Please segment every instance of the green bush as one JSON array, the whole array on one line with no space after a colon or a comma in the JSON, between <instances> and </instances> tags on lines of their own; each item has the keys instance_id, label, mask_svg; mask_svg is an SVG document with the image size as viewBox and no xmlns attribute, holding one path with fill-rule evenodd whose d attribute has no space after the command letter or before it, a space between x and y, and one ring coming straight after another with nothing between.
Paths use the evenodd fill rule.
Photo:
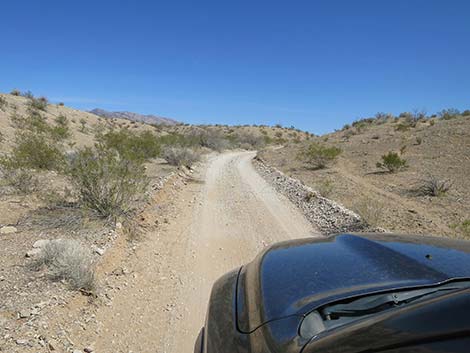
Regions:
<instances>
[{"instance_id":1,"label":"green bush","mask_svg":"<svg viewBox=\"0 0 470 353\"><path fill-rule=\"evenodd\" d=\"M21 92L17 89L13 89L10 93L11 95L16 96L20 96L21 94Z\"/></svg>"},{"instance_id":2,"label":"green bush","mask_svg":"<svg viewBox=\"0 0 470 353\"><path fill-rule=\"evenodd\" d=\"M59 146L55 143L47 139L44 135L28 131L17 133L15 138L14 145L10 154L0 160L0 163L9 168L20 168L50 170L55 170L59 169L63 166L64 156Z\"/></svg>"},{"instance_id":3,"label":"green bush","mask_svg":"<svg viewBox=\"0 0 470 353\"><path fill-rule=\"evenodd\" d=\"M123 158L115 150L98 147L97 149L86 148L79 151L76 155L71 158L69 172L71 179L77 190L79 199L82 205L95 212L101 217L111 219L129 215L135 208L135 203L144 193L147 183L147 179L143 165L135 161Z\"/></svg>"},{"instance_id":4,"label":"green bush","mask_svg":"<svg viewBox=\"0 0 470 353\"><path fill-rule=\"evenodd\" d=\"M149 159L159 157L161 150L161 146L157 137L151 131L145 131L140 133L132 132L126 129L124 129L117 131L111 131L99 137L100 142L105 148L117 151L120 155L123 158L135 161L145 161Z\"/></svg>"},{"instance_id":5,"label":"green bush","mask_svg":"<svg viewBox=\"0 0 470 353\"><path fill-rule=\"evenodd\" d=\"M300 157L304 159L312 169L322 169L326 167L329 163L333 161L341 154L342 150L336 147L327 147L317 143L311 143L305 151L301 152Z\"/></svg>"},{"instance_id":6,"label":"green bush","mask_svg":"<svg viewBox=\"0 0 470 353\"><path fill-rule=\"evenodd\" d=\"M56 117L54 121L55 125L54 126L50 128L50 133L53 139L57 141L61 141L69 138L71 135L69 124L67 117L63 115L60 115Z\"/></svg>"},{"instance_id":7,"label":"green bush","mask_svg":"<svg viewBox=\"0 0 470 353\"><path fill-rule=\"evenodd\" d=\"M379 168L385 169L390 172L392 173L405 169L407 166L407 162L406 160L401 158L398 153L394 152L390 152L380 158L382 158L382 162L377 162L376 166Z\"/></svg>"}]
</instances>

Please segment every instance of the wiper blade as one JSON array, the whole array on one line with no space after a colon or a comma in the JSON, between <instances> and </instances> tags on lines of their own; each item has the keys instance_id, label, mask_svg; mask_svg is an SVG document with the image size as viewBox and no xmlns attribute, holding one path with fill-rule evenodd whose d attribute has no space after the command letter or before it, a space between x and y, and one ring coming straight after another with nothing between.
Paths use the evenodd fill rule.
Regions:
<instances>
[{"instance_id":1,"label":"wiper blade","mask_svg":"<svg viewBox=\"0 0 470 353\"><path fill-rule=\"evenodd\" d=\"M396 292L379 295L370 296L361 298L349 303L332 305L323 309L322 314L328 319L333 319L348 316L361 316L371 314L385 310L389 308L408 303L426 296L438 293L438 292L455 290L463 287L457 285L455 286L450 286L430 288L408 291Z\"/></svg>"}]
</instances>

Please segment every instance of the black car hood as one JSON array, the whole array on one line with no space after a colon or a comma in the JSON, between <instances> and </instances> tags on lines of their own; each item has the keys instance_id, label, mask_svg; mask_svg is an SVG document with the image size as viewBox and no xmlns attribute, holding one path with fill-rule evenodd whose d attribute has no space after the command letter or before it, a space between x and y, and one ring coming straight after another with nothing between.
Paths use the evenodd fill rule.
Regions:
<instances>
[{"instance_id":1,"label":"black car hood","mask_svg":"<svg viewBox=\"0 0 470 353\"><path fill-rule=\"evenodd\" d=\"M386 234L354 235L349 233L326 238L313 238L290 241L277 244L267 249L240 271L237 288L237 322L239 330L243 332L251 332L266 322L294 315L303 315L325 304L355 296L395 289L435 285L455 279L463 278L470 279L470 242L433 237L413 236L401 236Z\"/></svg>"}]
</instances>

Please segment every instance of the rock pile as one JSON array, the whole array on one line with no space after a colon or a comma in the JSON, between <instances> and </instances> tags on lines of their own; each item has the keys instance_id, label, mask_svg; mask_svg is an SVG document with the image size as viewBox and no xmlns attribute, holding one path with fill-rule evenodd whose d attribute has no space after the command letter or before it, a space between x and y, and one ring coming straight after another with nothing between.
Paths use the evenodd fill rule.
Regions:
<instances>
[{"instance_id":1,"label":"rock pile","mask_svg":"<svg viewBox=\"0 0 470 353\"><path fill-rule=\"evenodd\" d=\"M355 213L334 201L323 197L315 190L301 183L299 180L291 178L275 168L270 166L265 163L258 157L253 162L254 166L262 177L266 180L280 193L284 195L301 210L306 217L322 234L326 235L345 232L373 231L377 229L372 229Z\"/></svg>"}]
</instances>

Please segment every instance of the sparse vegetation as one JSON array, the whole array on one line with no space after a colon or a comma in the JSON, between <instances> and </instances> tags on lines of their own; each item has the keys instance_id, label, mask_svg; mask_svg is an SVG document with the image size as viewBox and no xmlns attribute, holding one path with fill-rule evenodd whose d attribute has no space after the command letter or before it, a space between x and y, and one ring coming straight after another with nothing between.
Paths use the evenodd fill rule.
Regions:
<instances>
[{"instance_id":1,"label":"sparse vegetation","mask_svg":"<svg viewBox=\"0 0 470 353\"><path fill-rule=\"evenodd\" d=\"M80 125L79 131L83 133L86 133L87 120L85 118L81 118L79 121Z\"/></svg>"},{"instance_id":2,"label":"sparse vegetation","mask_svg":"<svg viewBox=\"0 0 470 353\"><path fill-rule=\"evenodd\" d=\"M448 120L453 119L459 116L460 113L458 109L452 108L448 108L450 109L445 109L438 113L439 116L444 120Z\"/></svg>"},{"instance_id":3,"label":"sparse vegetation","mask_svg":"<svg viewBox=\"0 0 470 353\"><path fill-rule=\"evenodd\" d=\"M194 150L190 148L172 146L174 147L165 147L162 155L165 160L171 165L178 166L183 166L190 167L196 162L200 159L200 155Z\"/></svg>"},{"instance_id":4,"label":"sparse vegetation","mask_svg":"<svg viewBox=\"0 0 470 353\"><path fill-rule=\"evenodd\" d=\"M29 98L29 106L31 109L35 109L41 111L46 111L47 109L48 103L48 99L45 97L37 97L39 98L34 97L31 93L28 93L27 98Z\"/></svg>"},{"instance_id":5,"label":"sparse vegetation","mask_svg":"<svg viewBox=\"0 0 470 353\"><path fill-rule=\"evenodd\" d=\"M401 158L398 153L394 152L390 152L387 154L382 156L382 162L377 162L376 165L378 168L385 169L391 173L394 173L404 169L407 167L407 162L406 160Z\"/></svg>"},{"instance_id":6,"label":"sparse vegetation","mask_svg":"<svg viewBox=\"0 0 470 353\"><path fill-rule=\"evenodd\" d=\"M91 252L76 240L54 240L47 242L41 250L40 254L34 262L33 266L37 269L46 268L48 276L54 281L65 280L70 285L72 289L79 290L84 290L91 293L95 288L94 266Z\"/></svg>"},{"instance_id":7,"label":"sparse vegetation","mask_svg":"<svg viewBox=\"0 0 470 353\"><path fill-rule=\"evenodd\" d=\"M332 180L327 178L322 180L317 184L318 193L319 191L320 195L326 198L328 198L332 193L334 189L334 184Z\"/></svg>"},{"instance_id":8,"label":"sparse vegetation","mask_svg":"<svg viewBox=\"0 0 470 353\"><path fill-rule=\"evenodd\" d=\"M17 89L13 89L10 93L11 95L16 96L20 96L21 94L21 92Z\"/></svg>"},{"instance_id":9,"label":"sparse vegetation","mask_svg":"<svg viewBox=\"0 0 470 353\"><path fill-rule=\"evenodd\" d=\"M326 167L330 163L335 160L338 156L342 152L340 148L334 147L327 147L317 143L311 143L306 150L300 153L299 157L305 160L311 168L316 169L322 169Z\"/></svg>"}]
</instances>

